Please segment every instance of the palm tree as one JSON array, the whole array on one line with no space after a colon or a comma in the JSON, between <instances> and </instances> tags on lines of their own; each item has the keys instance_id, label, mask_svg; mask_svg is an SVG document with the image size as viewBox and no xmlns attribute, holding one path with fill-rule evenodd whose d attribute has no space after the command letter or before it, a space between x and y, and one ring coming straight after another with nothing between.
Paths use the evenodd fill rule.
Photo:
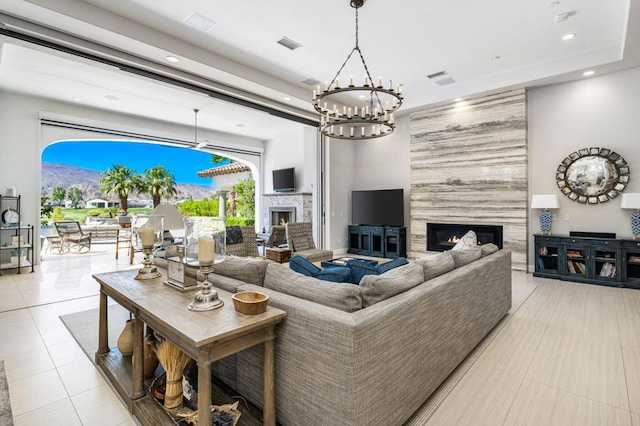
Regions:
<instances>
[{"instance_id":1,"label":"palm tree","mask_svg":"<svg viewBox=\"0 0 640 426\"><path fill-rule=\"evenodd\" d=\"M123 165L112 165L106 172L102 173L102 177L100 181L100 191L105 194L115 193L118 195L120 202L120 211L127 211L128 207L128 196L133 192L138 190L141 184L140 177L135 173L133 169L129 169Z\"/></svg>"},{"instance_id":2,"label":"palm tree","mask_svg":"<svg viewBox=\"0 0 640 426\"><path fill-rule=\"evenodd\" d=\"M165 167L159 165L144 171L146 172L141 177L142 180L141 191L150 194L153 200L153 204L154 208L160 204L162 196L163 197L167 198L177 193L176 184L173 174L168 171Z\"/></svg>"},{"instance_id":3,"label":"palm tree","mask_svg":"<svg viewBox=\"0 0 640 426\"><path fill-rule=\"evenodd\" d=\"M216 154L212 154L211 161L211 163L216 164L218 165L224 163L225 161L229 162L226 164L230 164L235 163L235 160Z\"/></svg>"}]
</instances>

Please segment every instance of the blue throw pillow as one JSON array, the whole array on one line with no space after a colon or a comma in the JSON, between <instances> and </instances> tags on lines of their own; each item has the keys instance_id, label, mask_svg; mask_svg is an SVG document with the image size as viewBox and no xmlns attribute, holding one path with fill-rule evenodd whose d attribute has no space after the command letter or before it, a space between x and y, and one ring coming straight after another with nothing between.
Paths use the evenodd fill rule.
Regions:
<instances>
[{"instance_id":1,"label":"blue throw pillow","mask_svg":"<svg viewBox=\"0 0 640 426\"><path fill-rule=\"evenodd\" d=\"M322 270L316 275L316 278L322 280L338 283L344 282L349 283L351 282L351 270L347 267L338 266L336 267L329 267Z\"/></svg>"},{"instance_id":2,"label":"blue throw pillow","mask_svg":"<svg viewBox=\"0 0 640 426\"><path fill-rule=\"evenodd\" d=\"M377 271L381 274L388 271L392 269L409 263L407 259L403 257L399 257L390 261L379 264L376 267Z\"/></svg>"},{"instance_id":3,"label":"blue throw pillow","mask_svg":"<svg viewBox=\"0 0 640 426\"><path fill-rule=\"evenodd\" d=\"M378 275L379 273L376 266L368 262L363 261L356 259L347 261L347 265L351 272L351 282L355 284L359 284L360 280L366 275Z\"/></svg>"},{"instance_id":4,"label":"blue throw pillow","mask_svg":"<svg viewBox=\"0 0 640 426\"><path fill-rule=\"evenodd\" d=\"M295 255L290 258L289 263L289 267L294 271L302 274L306 276L315 277L322 269L315 265L307 259L299 255Z\"/></svg>"}]
</instances>

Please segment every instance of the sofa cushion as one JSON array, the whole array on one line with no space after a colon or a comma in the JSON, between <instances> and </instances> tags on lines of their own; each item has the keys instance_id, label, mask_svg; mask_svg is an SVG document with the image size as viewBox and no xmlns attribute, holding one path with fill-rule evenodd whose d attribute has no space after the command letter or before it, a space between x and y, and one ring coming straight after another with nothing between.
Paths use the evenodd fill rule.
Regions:
<instances>
[{"instance_id":1,"label":"sofa cushion","mask_svg":"<svg viewBox=\"0 0 640 426\"><path fill-rule=\"evenodd\" d=\"M281 264L275 263L268 263L264 283L264 287L320 304L347 312L353 312L362 309L362 294L359 286L347 285L320 280L302 275Z\"/></svg>"},{"instance_id":2,"label":"sofa cushion","mask_svg":"<svg viewBox=\"0 0 640 426\"><path fill-rule=\"evenodd\" d=\"M456 268L463 266L481 258L482 256L482 252L480 248L476 247L462 250L451 250L448 252L452 255Z\"/></svg>"},{"instance_id":3,"label":"sofa cushion","mask_svg":"<svg viewBox=\"0 0 640 426\"><path fill-rule=\"evenodd\" d=\"M306 276L315 277L322 269L314 264L310 261L303 257L299 255L295 255L290 258L289 262L289 266L293 271L297 272Z\"/></svg>"},{"instance_id":4,"label":"sofa cushion","mask_svg":"<svg viewBox=\"0 0 640 426\"><path fill-rule=\"evenodd\" d=\"M453 256L450 252L444 252L434 255L416 259L415 263L423 267L424 279L426 281L439 276L452 270L456 267Z\"/></svg>"},{"instance_id":5,"label":"sofa cushion","mask_svg":"<svg viewBox=\"0 0 640 426\"><path fill-rule=\"evenodd\" d=\"M481 250L481 253L482 257L486 256L490 254L494 253L499 250L498 246L492 243L488 243L480 246Z\"/></svg>"},{"instance_id":6,"label":"sofa cushion","mask_svg":"<svg viewBox=\"0 0 640 426\"><path fill-rule=\"evenodd\" d=\"M378 263L374 264L357 259L353 259L348 261L347 260L347 265L350 270L351 274L351 282L355 284L359 284L362 278L366 275L378 275L379 273L376 267Z\"/></svg>"},{"instance_id":7,"label":"sofa cushion","mask_svg":"<svg viewBox=\"0 0 640 426\"><path fill-rule=\"evenodd\" d=\"M321 270L316 274L315 278L326 281L334 282L339 283L351 283L351 272L348 267L338 266L333 267L329 267Z\"/></svg>"},{"instance_id":8,"label":"sofa cushion","mask_svg":"<svg viewBox=\"0 0 640 426\"><path fill-rule=\"evenodd\" d=\"M379 275L367 275L362 278L359 287L362 291L362 297L363 307L368 307L418 285L424 281L423 267L414 263L408 263L408 264L398 267Z\"/></svg>"},{"instance_id":9,"label":"sofa cushion","mask_svg":"<svg viewBox=\"0 0 640 426\"><path fill-rule=\"evenodd\" d=\"M460 239L451 250L463 250L471 248L475 248L478 244L477 240L477 236L475 232L470 230L464 235Z\"/></svg>"},{"instance_id":10,"label":"sofa cushion","mask_svg":"<svg viewBox=\"0 0 640 426\"><path fill-rule=\"evenodd\" d=\"M367 275L378 275L400 266L404 265L408 263L407 259L402 257L397 258L383 263L378 263L377 261L373 261L362 259L352 259L346 262L351 271L351 282L355 284L359 284L362 278Z\"/></svg>"},{"instance_id":11,"label":"sofa cushion","mask_svg":"<svg viewBox=\"0 0 640 426\"><path fill-rule=\"evenodd\" d=\"M236 279L244 282L261 286L263 285L267 263L263 258L243 257L229 255L225 257L223 262L215 264L213 267L214 273Z\"/></svg>"}]
</instances>

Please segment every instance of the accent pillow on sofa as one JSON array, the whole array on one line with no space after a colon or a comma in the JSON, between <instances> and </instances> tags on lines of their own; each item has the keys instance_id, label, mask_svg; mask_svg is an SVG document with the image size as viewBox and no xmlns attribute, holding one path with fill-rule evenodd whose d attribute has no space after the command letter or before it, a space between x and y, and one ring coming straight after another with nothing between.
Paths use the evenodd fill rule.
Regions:
<instances>
[{"instance_id":1,"label":"accent pillow on sofa","mask_svg":"<svg viewBox=\"0 0 640 426\"><path fill-rule=\"evenodd\" d=\"M424 282L423 266L413 263L408 264L395 268L379 275L367 275L362 278L359 287L362 291L362 295L363 307L368 307L418 285Z\"/></svg>"},{"instance_id":2,"label":"accent pillow on sofa","mask_svg":"<svg viewBox=\"0 0 640 426\"><path fill-rule=\"evenodd\" d=\"M435 255L419 258L415 260L415 263L423 267L424 279L426 281L451 271L456 267L453 256L450 252L443 252Z\"/></svg>"},{"instance_id":3,"label":"accent pillow on sofa","mask_svg":"<svg viewBox=\"0 0 640 426\"><path fill-rule=\"evenodd\" d=\"M463 250L477 247L478 243L477 240L477 236L475 232L470 230L464 235L460 239L451 250Z\"/></svg>"},{"instance_id":4,"label":"accent pillow on sofa","mask_svg":"<svg viewBox=\"0 0 640 426\"><path fill-rule=\"evenodd\" d=\"M311 262L307 259L299 255L295 255L290 258L289 262L289 266L293 271L297 272L306 276L315 277L322 269Z\"/></svg>"},{"instance_id":5,"label":"accent pillow on sofa","mask_svg":"<svg viewBox=\"0 0 640 426\"><path fill-rule=\"evenodd\" d=\"M456 268L463 266L481 258L483 253L479 247L460 250L451 250L448 252L452 255Z\"/></svg>"},{"instance_id":6,"label":"accent pillow on sofa","mask_svg":"<svg viewBox=\"0 0 640 426\"><path fill-rule=\"evenodd\" d=\"M499 250L498 246L492 243L488 243L480 246L481 250L481 253L482 257L486 256L490 254L494 253Z\"/></svg>"},{"instance_id":7,"label":"accent pillow on sofa","mask_svg":"<svg viewBox=\"0 0 640 426\"><path fill-rule=\"evenodd\" d=\"M243 257L229 255L225 257L223 262L215 264L213 267L214 274L217 274L240 280L244 282L261 286L263 285L267 263L263 258Z\"/></svg>"},{"instance_id":8,"label":"accent pillow on sofa","mask_svg":"<svg viewBox=\"0 0 640 426\"><path fill-rule=\"evenodd\" d=\"M334 283L304 276L292 270L285 265L274 263L268 263L264 283L264 287L340 310L347 312L353 312L362 309L362 294L359 286Z\"/></svg>"}]
</instances>

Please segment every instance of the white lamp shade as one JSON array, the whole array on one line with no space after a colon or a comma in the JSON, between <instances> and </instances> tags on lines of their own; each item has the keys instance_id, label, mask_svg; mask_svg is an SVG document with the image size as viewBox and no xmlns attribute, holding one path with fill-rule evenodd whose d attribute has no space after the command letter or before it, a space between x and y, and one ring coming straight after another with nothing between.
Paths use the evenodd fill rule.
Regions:
<instances>
[{"instance_id":1,"label":"white lamp shade","mask_svg":"<svg viewBox=\"0 0 640 426\"><path fill-rule=\"evenodd\" d=\"M160 204L154 209L153 214L156 215L164 215L164 229L169 230L177 230L184 229L184 225L183 216L179 212L175 206L170 204Z\"/></svg>"},{"instance_id":2,"label":"white lamp shade","mask_svg":"<svg viewBox=\"0 0 640 426\"><path fill-rule=\"evenodd\" d=\"M554 194L541 194L539 195L532 195L531 206L532 209L559 209L558 197Z\"/></svg>"},{"instance_id":3,"label":"white lamp shade","mask_svg":"<svg viewBox=\"0 0 640 426\"><path fill-rule=\"evenodd\" d=\"M624 193L621 197L621 203L620 207L623 209L640 209L640 193Z\"/></svg>"}]
</instances>

